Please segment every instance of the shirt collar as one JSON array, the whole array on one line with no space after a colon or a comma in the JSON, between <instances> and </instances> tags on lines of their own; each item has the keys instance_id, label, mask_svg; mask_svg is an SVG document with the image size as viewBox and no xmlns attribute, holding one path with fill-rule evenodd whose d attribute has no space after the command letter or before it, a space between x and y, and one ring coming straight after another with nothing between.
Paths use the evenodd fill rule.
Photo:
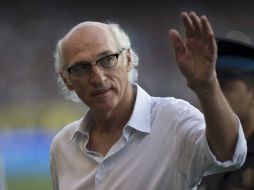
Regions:
<instances>
[{"instance_id":1,"label":"shirt collar","mask_svg":"<svg viewBox=\"0 0 254 190\"><path fill-rule=\"evenodd\" d=\"M150 124L150 119L151 101L151 97L145 90L141 88L138 84L134 83L133 85L136 91L136 98L133 111L131 116L126 126L130 127L136 130L147 133L150 133L151 129ZM92 127L94 125L94 121L91 119L90 115L90 111L88 111L88 113L83 117L79 120L76 128L72 134L71 137L68 142L72 141L77 134L82 134L87 137L89 136L89 131Z\"/></svg>"},{"instance_id":2,"label":"shirt collar","mask_svg":"<svg viewBox=\"0 0 254 190\"><path fill-rule=\"evenodd\" d=\"M133 112L127 124L129 126L139 131L147 133L150 133L151 129L150 124L150 119L151 101L151 96L143 89L137 84L133 84L136 89L136 98L134 107Z\"/></svg>"},{"instance_id":3,"label":"shirt collar","mask_svg":"<svg viewBox=\"0 0 254 190\"><path fill-rule=\"evenodd\" d=\"M73 132L71 136L71 137L68 142L71 142L77 134L81 134L85 136L86 137L90 136L89 135L89 131L92 127L94 125L94 121L91 119L90 115L90 111L88 111L86 115L79 120L75 130Z\"/></svg>"}]
</instances>

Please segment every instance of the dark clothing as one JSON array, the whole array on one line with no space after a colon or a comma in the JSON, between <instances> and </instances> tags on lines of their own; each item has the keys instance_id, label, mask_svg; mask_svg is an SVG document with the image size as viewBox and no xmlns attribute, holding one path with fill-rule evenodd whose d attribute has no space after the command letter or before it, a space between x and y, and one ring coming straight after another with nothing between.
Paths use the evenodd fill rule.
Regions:
<instances>
[{"instance_id":1,"label":"dark clothing","mask_svg":"<svg viewBox=\"0 0 254 190\"><path fill-rule=\"evenodd\" d=\"M211 175L203 178L202 183L201 181L200 189L211 190L254 190L254 180L253 175L250 175L250 173L254 174L254 134L252 134L250 138L249 138L247 142L247 146L248 150L246 160L244 164L240 169L230 172L223 173L219 174ZM248 179L251 178L253 179Z\"/></svg>"}]
</instances>

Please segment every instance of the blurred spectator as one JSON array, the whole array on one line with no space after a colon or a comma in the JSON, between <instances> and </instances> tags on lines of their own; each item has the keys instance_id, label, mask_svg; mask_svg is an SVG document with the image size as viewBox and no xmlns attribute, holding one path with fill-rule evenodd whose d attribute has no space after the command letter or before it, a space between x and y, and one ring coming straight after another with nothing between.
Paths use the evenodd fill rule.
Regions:
<instances>
[{"instance_id":1,"label":"blurred spectator","mask_svg":"<svg viewBox=\"0 0 254 190\"><path fill-rule=\"evenodd\" d=\"M242 168L238 170L209 176L205 177L200 188L200 189L211 190L247 190L254 189L254 46L237 41L226 39L218 38L217 42L218 44L218 51L217 74L223 93L234 111L239 117L242 124L247 141L248 151L246 160Z\"/></svg>"}]
</instances>

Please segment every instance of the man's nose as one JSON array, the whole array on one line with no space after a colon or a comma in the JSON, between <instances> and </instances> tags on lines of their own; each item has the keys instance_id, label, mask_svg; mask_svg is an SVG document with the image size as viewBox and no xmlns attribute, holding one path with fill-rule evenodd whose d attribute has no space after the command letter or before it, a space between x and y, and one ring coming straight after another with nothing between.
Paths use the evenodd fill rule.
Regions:
<instances>
[{"instance_id":1,"label":"man's nose","mask_svg":"<svg viewBox=\"0 0 254 190\"><path fill-rule=\"evenodd\" d=\"M107 79L106 78L103 68L102 70L98 65L93 65L91 68L90 79L92 84L93 83L95 84L103 82Z\"/></svg>"}]
</instances>

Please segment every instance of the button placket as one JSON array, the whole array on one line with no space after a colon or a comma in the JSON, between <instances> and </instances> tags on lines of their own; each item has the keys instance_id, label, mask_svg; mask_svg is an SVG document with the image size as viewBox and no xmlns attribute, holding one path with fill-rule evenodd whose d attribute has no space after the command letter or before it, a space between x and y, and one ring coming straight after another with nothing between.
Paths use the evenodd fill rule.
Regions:
<instances>
[{"instance_id":1,"label":"button placket","mask_svg":"<svg viewBox=\"0 0 254 190\"><path fill-rule=\"evenodd\" d=\"M95 185L96 189L100 189L101 183L102 185L104 178L105 180L106 173L105 169L105 165L103 162L97 166L95 177Z\"/></svg>"}]
</instances>

